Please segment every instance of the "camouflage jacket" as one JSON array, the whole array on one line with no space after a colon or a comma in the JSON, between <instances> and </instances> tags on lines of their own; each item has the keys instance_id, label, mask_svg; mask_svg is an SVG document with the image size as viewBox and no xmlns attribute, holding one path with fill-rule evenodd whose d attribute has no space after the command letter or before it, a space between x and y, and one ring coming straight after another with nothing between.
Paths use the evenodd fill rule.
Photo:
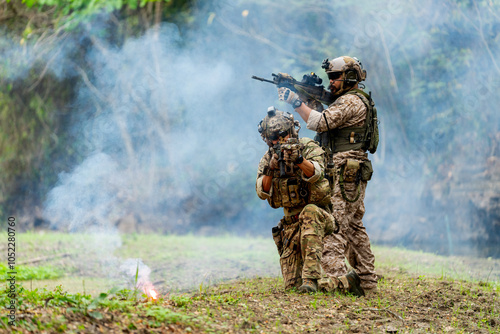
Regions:
<instances>
[{"instance_id":1,"label":"camouflage jacket","mask_svg":"<svg viewBox=\"0 0 500 334\"><path fill-rule=\"evenodd\" d=\"M268 166L273 153L271 148L262 158L259 164L256 185L256 190L258 197L269 202L270 206L274 208L283 207L285 216L291 216L300 213L305 205L310 204L315 204L326 207L330 202L331 195L328 181L325 177L326 153L314 140L307 138L301 138L299 141L301 145L301 153L303 157L314 165L314 174L309 178L304 175L301 169L295 166L292 174L281 177L279 175L279 169L275 171L273 177L272 184L268 193L263 190L262 183L264 167Z\"/></svg>"},{"instance_id":2,"label":"camouflage jacket","mask_svg":"<svg viewBox=\"0 0 500 334\"><path fill-rule=\"evenodd\" d=\"M362 100L357 96L353 94L345 94L336 99L330 106L321 113L314 110L311 113L307 122L307 128L320 133L337 128L342 128L354 126L363 126L365 122L367 109ZM347 159L355 159L361 161L367 160L367 153L362 150L352 150L350 151L334 153L333 160L336 166L345 164ZM324 120L326 116L327 122Z\"/></svg>"}]
</instances>

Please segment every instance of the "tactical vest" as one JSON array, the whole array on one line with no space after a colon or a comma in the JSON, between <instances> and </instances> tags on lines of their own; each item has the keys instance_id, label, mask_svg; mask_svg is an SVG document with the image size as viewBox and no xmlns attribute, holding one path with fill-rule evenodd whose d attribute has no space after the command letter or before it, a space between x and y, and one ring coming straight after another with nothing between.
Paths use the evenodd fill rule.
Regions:
<instances>
[{"instance_id":1,"label":"tactical vest","mask_svg":"<svg viewBox=\"0 0 500 334\"><path fill-rule=\"evenodd\" d=\"M330 154L335 153L361 149L375 154L378 145L379 137L377 111L374 103L369 94L357 89L353 89L344 94L353 94L357 96L362 100L366 107L366 118L363 126L355 127L354 126L342 128L329 129L329 130L318 134L315 139L320 142L320 146L327 148ZM328 128L329 128L325 113L323 115Z\"/></svg>"},{"instance_id":2,"label":"tactical vest","mask_svg":"<svg viewBox=\"0 0 500 334\"><path fill-rule=\"evenodd\" d=\"M275 171L272 182L273 182L273 192L272 197L268 199L269 204L274 208L282 207L287 208L291 208L302 207L308 204L315 204L319 206L326 207L330 202L330 189L328 181L323 178L312 184L303 180L300 176L299 168L296 167L294 175L288 175L284 177L279 177L279 171ZM301 138L300 141L304 146L301 153L304 154L306 149L312 146L308 146L314 143L313 139L306 138ZM304 156L305 159L310 158L309 154ZM316 146L320 151L324 153L322 149Z\"/></svg>"}]
</instances>

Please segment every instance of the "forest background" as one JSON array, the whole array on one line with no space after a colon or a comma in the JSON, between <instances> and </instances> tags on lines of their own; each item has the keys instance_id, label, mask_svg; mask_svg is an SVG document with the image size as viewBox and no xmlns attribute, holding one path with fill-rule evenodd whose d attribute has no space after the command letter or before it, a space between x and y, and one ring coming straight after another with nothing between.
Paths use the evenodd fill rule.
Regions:
<instances>
[{"instance_id":1,"label":"forest background","mask_svg":"<svg viewBox=\"0 0 500 334\"><path fill-rule=\"evenodd\" d=\"M321 64L323 59L346 55L358 57L367 71L366 91L371 91L379 112L381 140L377 153L371 157L376 171L367 191L365 224L373 242L451 254L500 257L500 115L498 111L500 80L500 1L321 1L307 2L291 0L189 1L112 0L78 1L52 0L1 1L0 10L0 217L16 216L21 230L50 229L72 232L111 231L174 233L260 235L267 236L282 214L256 197L254 187L257 163L267 148L257 132L257 124L271 105L291 112L290 106L280 103L274 86L249 79L254 75L270 78L271 73L286 72L300 80L303 74L314 71L326 80ZM302 121L301 136L313 136Z\"/></svg>"}]
</instances>

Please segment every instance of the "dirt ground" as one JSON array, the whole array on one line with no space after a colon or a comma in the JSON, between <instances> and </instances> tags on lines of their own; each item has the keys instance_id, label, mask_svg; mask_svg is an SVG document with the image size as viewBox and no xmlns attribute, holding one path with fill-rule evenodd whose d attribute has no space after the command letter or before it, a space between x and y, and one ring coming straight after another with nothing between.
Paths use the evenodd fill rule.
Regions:
<instances>
[{"instance_id":1,"label":"dirt ground","mask_svg":"<svg viewBox=\"0 0 500 334\"><path fill-rule=\"evenodd\" d=\"M235 251L229 253L223 242L235 242L230 238L205 241L204 254L219 258L218 262L205 259L203 267L199 265L200 259L194 256L199 250L192 250L192 241L177 245L179 238L158 238L157 245L168 245L171 249L156 255L154 246L146 248L149 253L137 254L144 240L139 237L130 241L125 238L121 258L140 255L152 268L151 277L162 297L158 302L148 302L140 299L131 301L111 294L101 302L96 302L96 293L85 302L74 295L82 292L81 281L88 294L93 277L97 277L100 270L98 260L82 265L75 265L78 254L64 257L51 257L50 264L59 267L65 267L74 279L74 290L64 284L72 277L63 277L55 282L69 292L68 297L32 292L37 287L28 282L23 283L26 290L23 309L18 315L18 326L9 329L14 333L42 332L51 333L151 333L338 333L500 333L500 287L499 283L500 261L493 259L479 259L447 258L424 253L385 248L374 248L378 257L377 272L380 276L378 292L359 298L337 294L331 295L320 293L302 295L292 291L284 291L282 280L276 271L279 267L274 257L265 258L266 254L274 254L274 244L261 241L236 241ZM44 254L69 252L69 245L74 244L72 239L57 243L36 239L29 248L27 242L24 251L30 251L24 257L32 260L42 249ZM216 268L224 268L219 277L210 277ZM4 324L0 323L0 333L10 333ZM53 291L53 287L47 286L47 291ZM85 282L79 276L85 274ZM88 303L95 304L91 310ZM147 240L154 245L154 239Z\"/></svg>"},{"instance_id":2,"label":"dirt ground","mask_svg":"<svg viewBox=\"0 0 500 334\"><path fill-rule=\"evenodd\" d=\"M486 283L472 283L413 276L403 273L386 272L379 282L379 291L366 297L359 298L348 296L319 294L303 295L283 291L279 282L273 282L269 279L256 279L250 282L237 282L215 288L211 293L217 295L217 298L210 297L210 293L203 295L198 294L192 297L192 304L184 307L188 310L210 316L213 320L213 325L209 326L213 330L230 333L256 332L261 333L294 333L305 332L334 333L500 333L500 308L498 292Z\"/></svg>"},{"instance_id":3,"label":"dirt ground","mask_svg":"<svg viewBox=\"0 0 500 334\"><path fill-rule=\"evenodd\" d=\"M41 322L54 324L43 332L107 333L319 333L500 333L500 308L498 288L488 283L475 283L412 275L400 272L385 272L379 282L378 292L360 298L337 294L331 295L320 293L302 295L292 291L284 291L281 278L260 278L236 280L209 287L201 287L195 291L179 294L166 294L163 300L155 302L138 301L113 307L111 301L95 309L103 317L96 318L89 313L72 311L71 307L51 307L50 299L40 306L25 310L23 316L29 324L14 328L14 332L36 332L34 324Z\"/></svg>"}]
</instances>

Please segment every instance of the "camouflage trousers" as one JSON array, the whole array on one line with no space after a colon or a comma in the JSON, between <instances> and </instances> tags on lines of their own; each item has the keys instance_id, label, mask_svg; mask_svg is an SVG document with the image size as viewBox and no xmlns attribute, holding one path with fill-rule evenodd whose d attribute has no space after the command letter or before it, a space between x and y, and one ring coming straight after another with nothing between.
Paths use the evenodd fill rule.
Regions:
<instances>
[{"instance_id":1,"label":"camouflage trousers","mask_svg":"<svg viewBox=\"0 0 500 334\"><path fill-rule=\"evenodd\" d=\"M364 201L365 193L367 185L367 181L360 181L360 195L357 201L352 203L345 200L341 191L338 178L335 182L334 193L332 197L333 208L334 210L333 215L340 226L339 233L328 235L324 241L324 248L322 256L322 266L329 277L335 277L344 275L348 272L345 260L346 257L350 265L357 273L361 280L361 287L365 289L370 289L376 287L377 283L377 278L374 264L375 258L372 252L368 235L362 221L365 212ZM358 186L353 182L344 182L345 193L349 199L354 199L358 192Z\"/></svg>"},{"instance_id":2,"label":"camouflage trousers","mask_svg":"<svg viewBox=\"0 0 500 334\"><path fill-rule=\"evenodd\" d=\"M334 223L333 216L327 211L313 204L307 204L298 215L291 217L285 217L280 221L284 229L278 233L273 233L274 239L277 245L280 256L280 263L285 285L285 289L301 286L303 278L317 279L326 278L325 286L330 284L321 266L321 262L323 250L323 243L325 236L333 233L334 227Z\"/></svg>"}]
</instances>

